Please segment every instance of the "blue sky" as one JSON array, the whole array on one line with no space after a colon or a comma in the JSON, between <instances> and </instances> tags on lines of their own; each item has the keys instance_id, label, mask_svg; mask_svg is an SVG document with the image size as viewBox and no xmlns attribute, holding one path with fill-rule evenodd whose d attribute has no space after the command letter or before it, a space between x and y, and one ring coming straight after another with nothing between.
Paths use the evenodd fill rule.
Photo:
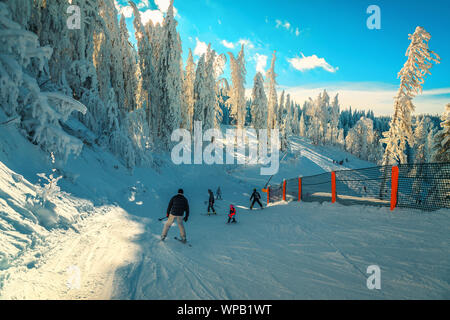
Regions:
<instances>
[{"instance_id":1,"label":"blue sky","mask_svg":"<svg viewBox=\"0 0 450 320\"><path fill-rule=\"evenodd\" d=\"M415 1L397 0L380 1L352 0L324 0L320 1L290 0L273 1L257 0L175 0L179 30L183 44L183 60L186 60L189 47L199 55L209 42L218 53L239 52L241 42L246 44L247 87L251 88L256 70L265 70L269 67L272 51L277 50L277 68L279 89L286 89L299 103L327 88L331 95L339 92L342 108L373 109L376 114L392 114L393 97L399 84L397 76L406 59L404 55L409 44L408 34L413 33L417 26L423 26L431 35L430 48L441 56L441 63L432 67L432 75L425 80L424 94L415 100L418 113L442 113L445 103L450 103L450 37L448 33L450 29L450 1L444 0ZM145 19L161 20L169 0L150 0L146 1L136 1ZM381 30L368 30L366 23L370 15L366 11L370 5L378 5L381 11ZM128 18L130 34L134 34L131 15L126 7L127 3L121 0L117 3Z\"/></svg>"}]
</instances>

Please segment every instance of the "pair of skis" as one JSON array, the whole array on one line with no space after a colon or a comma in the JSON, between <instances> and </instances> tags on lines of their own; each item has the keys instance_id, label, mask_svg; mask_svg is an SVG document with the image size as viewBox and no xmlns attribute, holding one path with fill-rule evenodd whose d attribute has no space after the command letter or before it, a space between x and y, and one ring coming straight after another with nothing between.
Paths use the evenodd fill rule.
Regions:
<instances>
[{"instance_id":1,"label":"pair of skis","mask_svg":"<svg viewBox=\"0 0 450 320\"><path fill-rule=\"evenodd\" d=\"M183 240L175 236L174 239L177 240L183 244L187 245L187 246L191 247L193 246L189 243L181 241Z\"/></svg>"}]
</instances>

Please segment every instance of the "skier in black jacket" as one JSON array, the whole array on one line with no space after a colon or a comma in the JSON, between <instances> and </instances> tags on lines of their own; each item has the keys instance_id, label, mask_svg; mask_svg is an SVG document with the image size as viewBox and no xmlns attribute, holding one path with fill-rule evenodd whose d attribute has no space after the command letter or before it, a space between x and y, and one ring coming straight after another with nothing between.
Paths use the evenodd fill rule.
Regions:
<instances>
[{"instance_id":1,"label":"skier in black jacket","mask_svg":"<svg viewBox=\"0 0 450 320\"><path fill-rule=\"evenodd\" d=\"M178 194L173 197L170 201L167 210L167 214L168 220L165 225L161 236L161 240L164 241L170 228L176 218L176 220L180 230L181 241L186 243L186 236L185 229L182 221L187 222L189 217L189 206L188 201L183 194L183 189L179 189ZM186 214L183 220L184 213Z\"/></svg>"},{"instance_id":2,"label":"skier in black jacket","mask_svg":"<svg viewBox=\"0 0 450 320\"><path fill-rule=\"evenodd\" d=\"M212 209L213 214L216 215L216 212L213 206L215 201L214 196L214 192L213 194L212 190L208 189L209 197L208 211L208 215L210 215L210 209Z\"/></svg>"},{"instance_id":3,"label":"skier in black jacket","mask_svg":"<svg viewBox=\"0 0 450 320\"><path fill-rule=\"evenodd\" d=\"M250 210L252 210L255 203L256 201L260 206L262 210L263 208L263 207L260 201L261 195L256 191L258 190L254 189L252 194L250 198L250 201L254 200L253 201L250 207Z\"/></svg>"}]
</instances>

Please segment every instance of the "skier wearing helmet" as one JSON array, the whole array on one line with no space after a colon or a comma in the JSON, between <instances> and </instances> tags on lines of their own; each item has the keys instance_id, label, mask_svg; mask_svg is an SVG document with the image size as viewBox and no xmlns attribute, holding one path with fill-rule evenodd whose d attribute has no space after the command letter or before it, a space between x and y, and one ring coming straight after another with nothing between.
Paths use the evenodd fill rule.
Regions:
<instances>
[{"instance_id":1,"label":"skier wearing helmet","mask_svg":"<svg viewBox=\"0 0 450 320\"><path fill-rule=\"evenodd\" d=\"M235 220L236 210L233 204L231 204L230 207L230 211L228 215L229 218L227 223L236 223L237 221Z\"/></svg>"}]
</instances>

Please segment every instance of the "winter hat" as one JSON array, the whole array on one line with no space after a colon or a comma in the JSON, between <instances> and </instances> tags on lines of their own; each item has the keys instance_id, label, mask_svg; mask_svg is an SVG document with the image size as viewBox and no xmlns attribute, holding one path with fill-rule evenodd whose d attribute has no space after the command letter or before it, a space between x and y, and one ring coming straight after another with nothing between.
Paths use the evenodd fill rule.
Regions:
<instances>
[{"instance_id":1,"label":"winter hat","mask_svg":"<svg viewBox=\"0 0 450 320\"><path fill-rule=\"evenodd\" d=\"M184 193L183 189L179 189L178 192L180 194L184 194Z\"/></svg>"}]
</instances>

